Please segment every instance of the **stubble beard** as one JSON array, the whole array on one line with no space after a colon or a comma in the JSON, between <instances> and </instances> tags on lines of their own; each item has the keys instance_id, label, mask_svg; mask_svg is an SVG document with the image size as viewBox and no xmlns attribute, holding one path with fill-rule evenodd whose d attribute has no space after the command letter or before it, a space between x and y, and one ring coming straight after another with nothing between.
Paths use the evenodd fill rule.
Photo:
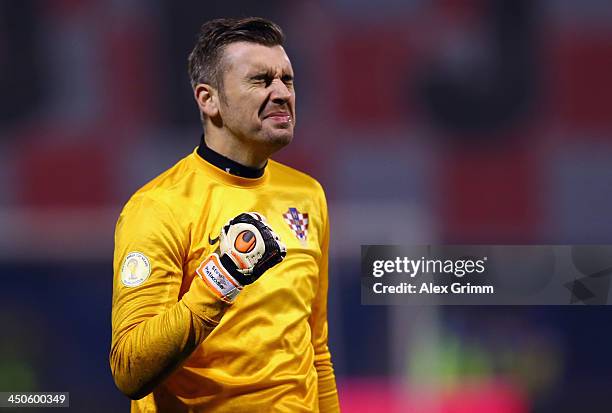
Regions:
<instances>
[{"instance_id":1,"label":"stubble beard","mask_svg":"<svg viewBox=\"0 0 612 413\"><path fill-rule=\"evenodd\" d=\"M288 145L292 142L294 133L293 128L293 124L287 128L282 128L274 129L267 131L261 131L263 136L263 141L273 149L273 153L283 148Z\"/></svg>"},{"instance_id":2,"label":"stubble beard","mask_svg":"<svg viewBox=\"0 0 612 413\"><path fill-rule=\"evenodd\" d=\"M264 125L264 120L261 121L257 127L250 130L245 130L240 127L245 124L236 118L227 120L225 127L229 133L246 147L251 147L258 152L264 149L271 155L288 145L292 142L293 138L295 125L293 122L285 128L277 127L273 127L269 125ZM231 106L224 95L220 102L224 107L226 113L231 113Z\"/></svg>"}]
</instances>

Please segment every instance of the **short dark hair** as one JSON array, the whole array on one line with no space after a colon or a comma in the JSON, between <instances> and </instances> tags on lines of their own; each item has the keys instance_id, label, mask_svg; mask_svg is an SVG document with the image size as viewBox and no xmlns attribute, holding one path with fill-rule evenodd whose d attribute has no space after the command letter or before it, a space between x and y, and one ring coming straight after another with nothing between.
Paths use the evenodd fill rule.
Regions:
<instances>
[{"instance_id":1,"label":"short dark hair","mask_svg":"<svg viewBox=\"0 0 612 413\"><path fill-rule=\"evenodd\" d=\"M231 18L224 18L208 21L201 26L196 43L188 58L188 70L192 87L195 88L197 84L206 83L219 88L222 84L222 65L221 59L225 46L231 43L243 41L269 46L284 45L284 34L278 25L266 19L257 17L248 17L239 19Z\"/></svg>"}]
</instances>

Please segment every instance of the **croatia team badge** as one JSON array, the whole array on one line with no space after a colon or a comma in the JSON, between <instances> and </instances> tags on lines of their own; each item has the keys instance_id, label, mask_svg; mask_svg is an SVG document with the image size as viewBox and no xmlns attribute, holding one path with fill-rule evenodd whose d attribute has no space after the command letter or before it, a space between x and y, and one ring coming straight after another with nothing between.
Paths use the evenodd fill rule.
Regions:
<instances>
[{"instance_id":1,"label":"croatia team badge","mask_svg":"<svg viewBox=\"0 0 612 413\"><path fill-rule=\"evenodd\" d=\"M306 243L307 239L308 231L308 213L303 213L299 212L297 208L290 207L287 212L283 214L284 219L287 223L296 236L301 242Z\"/></svg>"}]
</instances>

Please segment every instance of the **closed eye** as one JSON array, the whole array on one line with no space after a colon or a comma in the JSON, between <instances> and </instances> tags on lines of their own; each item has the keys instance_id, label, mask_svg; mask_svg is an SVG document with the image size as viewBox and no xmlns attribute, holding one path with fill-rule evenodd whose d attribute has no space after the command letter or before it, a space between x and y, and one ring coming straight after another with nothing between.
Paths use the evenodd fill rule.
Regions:
<instances>
[{"instance_id":1,"label":"closed eye","mask_svg":"<svg viewBox=\"0 0 612 413\"><path fill-rule=\"evenodd\" d=\"M267 88L272 82L273 78L273 77L266 73L261 73L263 74L258 74L250 77L250 80L255 83L261 84L265 84Z\"/></svg>"},{"instance_id":2,"label":"closed eye","mask_svg":"<svg viewBox=\"0 0 612 413\"><path fill-rule=\"evenodd\" d=\"M285 75L281 77L282 82L286 84L287 85L293 85L294 79L292 75Z\"/></svg>"},{"instance_id":3,"label":"closed eye","mask_svg":"<svg viewBox=\"0 0 612 413\"><path fill-rule=\"evenodd\" d=\"M261 73L248 77L250 81L256 84L264 84L267 88L272 83L275 77L272 73ZM281 80L285 85L292 86L294 81L294 77L289 74L281 76Z\"/></svg>"}]
</instances>

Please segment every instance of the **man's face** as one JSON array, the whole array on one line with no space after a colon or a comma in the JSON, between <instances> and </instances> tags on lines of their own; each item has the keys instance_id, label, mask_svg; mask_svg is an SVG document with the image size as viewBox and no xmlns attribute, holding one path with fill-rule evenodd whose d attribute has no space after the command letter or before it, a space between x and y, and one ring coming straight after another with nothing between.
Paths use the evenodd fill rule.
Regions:
<instances>
[{"instance_id":1,"label":"man's face","mask_svg":"<svg viewBox=\"0 0 612 413\"><path fill-rule=\"evenodd\" d=\"M240 143L253 147L263 147L274 152L292 141L295 122L295 92L293 86L293 72L291 64L282 46L267 46L246 42L237 42L227 45L222 56L223 81L219 95L220 104L219 111L223 124Z\"/></svg>"}]
</instances>

